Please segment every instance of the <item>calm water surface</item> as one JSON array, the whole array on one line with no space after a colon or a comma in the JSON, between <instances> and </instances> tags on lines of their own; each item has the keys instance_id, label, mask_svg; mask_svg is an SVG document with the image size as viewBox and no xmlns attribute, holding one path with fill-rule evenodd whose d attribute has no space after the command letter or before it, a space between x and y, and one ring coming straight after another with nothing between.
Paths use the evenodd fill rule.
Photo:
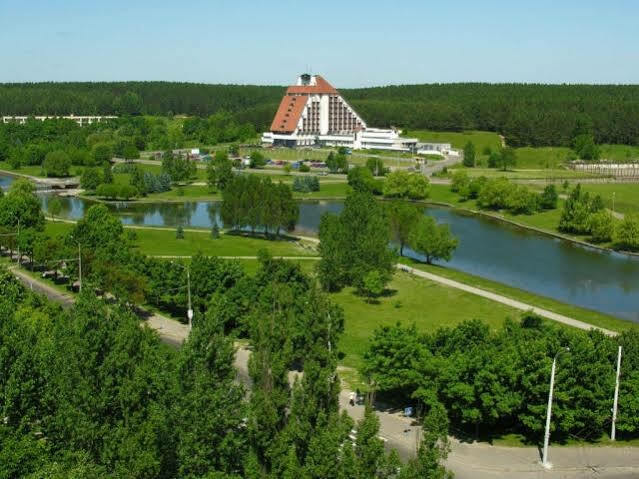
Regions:
<instances>
[{"instance_id":1,"label":"calm water surface","mask_svg":"<svg viewBox=\"0 0 639 479\"><path fill-rule=\"evenodd\" d=\"M449 266L462 271L510 285L568 303L639 322L639 259L615 253L597 251L486 218L464 215L449 209L432 207L426 209L426 213L449 225L454 234L460 238L460 244ZM133 225L211 227L214 221L220 222L217 202L189 202L191 203L131 204L124 203L110 206L122 219L123 223ZM316 233L322 214L326 212L339 213L343 203L334 201L300 202L299 233ZM63 216L74 219L81 218L89 202L76 198L63 198L64 207ZM417 257L413 252L404 250L407 254ZM45 209L47 199L43 197Z\"/></svg>"}]
</instances>

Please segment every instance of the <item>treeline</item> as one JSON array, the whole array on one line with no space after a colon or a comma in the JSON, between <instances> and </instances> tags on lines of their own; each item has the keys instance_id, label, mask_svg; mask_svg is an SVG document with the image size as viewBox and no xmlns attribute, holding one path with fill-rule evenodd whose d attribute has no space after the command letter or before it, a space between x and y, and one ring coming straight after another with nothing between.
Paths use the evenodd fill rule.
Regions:
<instances>
[{"instance_id":1,"label":"treeline","mask_svg":"<svg viewBox=\"0 0 639 479\"><path fill-rule=\"evenodd\" d=\"M408 129L426 129L450 131L473 129L500 132L511 146L570 146L577 133L593 133L596 143L639 144L639 85L564 85L457 83L441 84L407 85L340 90L369 125L381 127L396 126ZM239 124L252 124L258 132L268 129L285 89L279 86L223 85L159 82L118 82L114 83L60 83L0 84L0 114L76 114L161 115L184 114L205 117L223 111L231 112Z\"/></svg>"},{"instance_id":2,"label":"treeline","mask_svg":"<svg viewBox=\"0 0 639 479\"><path fill-rule=\"evenodd\" d=\"M418 407L431 408L438 404L446 408L455 432L463 432L484 439L510 433L521 433L527 440L539 443L543 434L552 359L558 354L552 422L552 441L560 441L572 438L598 440L610 430L618 346L623 346L617 422L618 435L625 438L639 437L639 335L636 330L629 330L613 338L594 330L587 332L555 326L529 314L519 323L509 321L496 332L480 320L466 321L453 328L442 328L431 334L421 334L412 326L398 325L377 329L365 357L364 373L379 391L403 404L417 403Z\"/></svg>"}]
</instances>

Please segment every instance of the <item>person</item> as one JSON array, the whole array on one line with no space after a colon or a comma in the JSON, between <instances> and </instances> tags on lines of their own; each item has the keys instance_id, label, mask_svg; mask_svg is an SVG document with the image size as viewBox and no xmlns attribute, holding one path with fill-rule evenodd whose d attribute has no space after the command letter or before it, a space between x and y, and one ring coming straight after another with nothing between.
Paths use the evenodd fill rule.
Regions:
<instances>
[{"instance_id":1,"label":"person","mask_svg":"<svg viewBox=\"0 0 639 479\"><path fill-rule=\"evenodd\" d=\"M351 392L349 396L349 402L351 406L354 406L355 404L355 393L353 392Z\"/></svg>"}]
</instances>

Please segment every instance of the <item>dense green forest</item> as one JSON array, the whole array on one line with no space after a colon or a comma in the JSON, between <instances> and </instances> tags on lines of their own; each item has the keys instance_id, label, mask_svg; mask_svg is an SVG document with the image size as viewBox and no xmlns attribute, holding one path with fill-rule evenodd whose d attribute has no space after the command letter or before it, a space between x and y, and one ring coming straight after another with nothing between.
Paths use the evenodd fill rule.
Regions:
<instances>
[{"instance_id":1,"label":"dense green forest","mask_svg":"<svg viewBox=\"0 0 639 479\"><path fill-rule=\"evenodd\" d=\"M458 83L391 86L341 90L345 97L370 125L382 127L394 125L407 129L426 129L450 131L475 130L495 131L503 134L511 146L569 145L577 133L592 133L598 143L639 144L639 85L561 85ZM112 83L60 83L0 84L0 114L142 114L159 115L186 114L204 117L223 110L234 114L238 123L252 123L258 131L268 128L284 91L281 86L222 85L158 82L116 82Z\"/></svg>"}]
</instances>

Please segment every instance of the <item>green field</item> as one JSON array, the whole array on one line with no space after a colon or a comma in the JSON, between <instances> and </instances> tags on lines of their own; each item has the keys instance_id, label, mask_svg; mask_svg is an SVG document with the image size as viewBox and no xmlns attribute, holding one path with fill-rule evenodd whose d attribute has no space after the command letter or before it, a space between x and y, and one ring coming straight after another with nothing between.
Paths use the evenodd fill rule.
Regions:
<instances>
[{"instance_id":1,"label":"green field","mask_svg":"<svg viewBox=\"0 0 639 479\"><path fill-rule=\"evenodd\" d=\"M358 368L362 366L363 355L367 348L369 339L376 328L386 325L394 325L398 320L406 324L415 323L420 331L432 331L442 326L453 326L463 321L476 318L481 319L494 328L499 328L507 317L516 318L520 317L520 312L509 307L475 295L401 272L397 272L388 287L389 295L379 298L378 304L368 304L363 297L355 295L353 288L347 288L340 292L331 294L331 299L344 308L345 318L345 331L340 344L340 350L345 353L343 364L349 367Z\"/></svg>"},{"instance_id":2,"label":"green field","mask_svg":"<svg viewBox=\"0 0 639 479\"><path fill-rule=\"evenodd\" d=\"M560 314L600 327L616 331L623 331L629 329L639 329L639 324L619 319L599 312L578 307L503 284L439 265L429 265L415 261L409 258L402 258L401 262L418 269L492 292Z\"/></svg>"},{"instance_id":3,"label":"green field","mask_svg":"<svg viewBox=\"0 0 639 479\"><path fill-rule=\"evenodd\" d=\"M568 179L592 178L597 176L585 172L566 169L548 168L550 169L539 169L517 168L510 170L504 171L494 168L486 168L480 167L468 168L464 167L460 164L455 166L453 170L462 168L467 171L470 176L503 177L519 180L545 180L554 181Z\"/></svg>"},{"instance_id":4,"label":"green field","mask_svg":"<svg viewBox=\"0 0 639 479\"><path fill-rule=\"evenodd\" d=\"M639 213L639 184L621 183L608 183L606 184L582 184L582 189L591 193L601 195L607 208L613 210L613 192L614 194L614 211L626 214L629 213Z\"/></svg>"},{"instance_id":5,"label":"green field","mask_svg":"<svg viewBox=\"0 0 639 479\"><path fill-rule=\"evenodd\" d=\"M487 147L494 151L501 149L501 140L498 134L493 132L477 131L451 132L440 132L425 130L409 130L402 135L417 138L420 142L449 143L456 149L463 149L467 142L471 141L474 144L477 154L481 154L483 150Z\"/></svg>"},{"instance_id":6,"label":"green field","mask_svg":"<svg viewBox=\"0 0 639 479\"><path fill-rule=\"evenodd\" d=\"M284 240L268 240L260 238L222 234L220 238L214 240L208 230L194 231L187 229L184 233L184 239L177 240L175 230L155 228L126 228L136 234L135 244L142 253L149 255L188 256L200 253L212 256L255 256L260 249L266 249L276 256L317 256L314 244L306 241ZM47 222L46 227L47 233L54 235L64 233L73 227L71 223Z\"/></svg>"}]
</instances>

